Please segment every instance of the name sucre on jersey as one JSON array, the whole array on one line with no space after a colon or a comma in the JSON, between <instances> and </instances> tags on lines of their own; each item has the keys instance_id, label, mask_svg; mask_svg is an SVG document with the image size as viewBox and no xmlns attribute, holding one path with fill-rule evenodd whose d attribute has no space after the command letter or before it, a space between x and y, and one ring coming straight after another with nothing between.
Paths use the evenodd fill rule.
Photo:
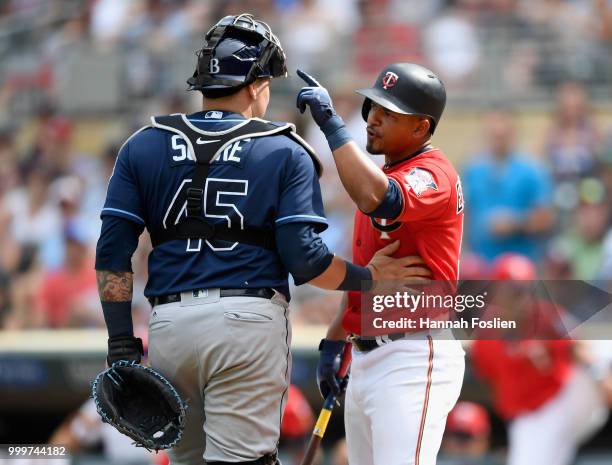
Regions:
<instances>
[{"instance_id":1,"label":"name sucre on jersey","mask_svg":"<svg viewBox=\"0 0 612 465\"><path fill-rule=\"evenodd\" d=\"M212 164L218 163L231 164L238 166L243 166L244 156L252 139L248 138L234 142L230 144L213 158ZM195 162L194 154L191 154L185 141L180 135L172 135L170 141L170 166L177 166ZM195 143L204 144L218 141L214 139L207 140L202 138L198 138Z\"/></svg>"}]
</instances>

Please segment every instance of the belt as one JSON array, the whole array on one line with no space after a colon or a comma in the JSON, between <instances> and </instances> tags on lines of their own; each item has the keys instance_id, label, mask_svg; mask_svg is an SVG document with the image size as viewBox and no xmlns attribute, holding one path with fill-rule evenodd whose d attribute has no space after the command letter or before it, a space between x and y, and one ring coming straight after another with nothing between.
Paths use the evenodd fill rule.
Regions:
<instances>
[{"instance_id":1,"label":"belt","mask_svg":"<svg viewBox=\"0 0 612 465\"><path fill-rule=\"evenodd\" d=\"M361 352L368 352L385 345L390 342L402 339L406 337L406 334L402 333L396 333L392 334L384 335L366 339L355 335L349 337L350 341L357 350Z\"/></svg>"},{"instance_id":2,"label":"belt","mask_svg":"<svg viewBox=\"0 0 612 465\"><path fill-rule=\"evenodd\" d=\"M275 295L275 291L271 288L260 288L256 289L220 289L220 297L253 297L270 299ZM149 301L152 307L165 304L179 302L181 301L181 293L176 293L148 298Z\"/></svg>"}]
</instances>

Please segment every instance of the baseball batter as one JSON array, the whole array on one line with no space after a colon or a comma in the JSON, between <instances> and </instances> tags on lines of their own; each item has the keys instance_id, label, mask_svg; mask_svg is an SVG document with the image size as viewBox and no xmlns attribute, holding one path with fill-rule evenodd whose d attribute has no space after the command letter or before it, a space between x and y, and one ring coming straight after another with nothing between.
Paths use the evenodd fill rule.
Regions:
<instances>
[{"instance_id":1,"label":"baseball batter","mask_svg":"<svg viewBox=\"0 0 612 465\"><path fill-rule=\"evenodd\" d=\"M133 134L121 148L108 187L96 257L99 290L108 331L108 364L121 360L140 361L143 341L134 337L131 314L132 280L130 260L144 227L149 231L154 248L149 257L149 278L145 292L153 308L149 328L149 358L151 366L171 381L188 404L183 440L169 453L172 465L274 464L289 376L291 330L288 317L288 271L298 285L307 282L325 289L357 290L362 280L401 279L418 273L418 256L395 260L385 255L393 253L395 245L376 255L367 267L356 266L333 255L317 235L327 227L318 180L320 165L313 151L295 134L293 125L262 120L270 100L270 79L286 75L285 56L281 44L268 25L246 14L225 17L207 33L193 76L188 81L190 89L203 92L204 110L196 113L153 117L150 125Z\"/></svg>"},{"instance_id":2,"label":"baseball batter","mask_svg":"<svg viewBox=\"0 0 612 465\"><path fill-rule=\"evenodd\" d=\"M308 84L299 92L297 104L302 112L308 104L314 119L328 139L342 183L357 206L353 243L353 259L356 264L365 264L376 252L396 240L401 244L395 256L420 255L431 272L434 280L457 280L464 207L460 181L456 171L441 151L429 143L443 111L446 97L443 84L433 72L416 64L396 62L381 72L372 88L357 91L365 97L362 114L367 123L367 150L373 154L384 154L386 163L381 171L351 140L342 120L334 111L330 95L312 77L298 71ZM347 334L353 344L353 359L346 397L345 417L349 462L353 465L435 465L447 417L459 396L464 370L464 353L458 341L433 339L421 334L395 334L369 339L361 337L359 292L349 292L346 305L320 344L321 356L318 370L322 394L340 390L343 384L335 374Z\"/></svg>"}]
</instances>

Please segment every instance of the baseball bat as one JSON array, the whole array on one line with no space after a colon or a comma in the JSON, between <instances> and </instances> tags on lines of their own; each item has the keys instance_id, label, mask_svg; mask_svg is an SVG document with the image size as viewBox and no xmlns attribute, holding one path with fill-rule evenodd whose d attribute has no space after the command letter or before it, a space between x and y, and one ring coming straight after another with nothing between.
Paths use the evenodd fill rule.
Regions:
<instances>
[{"instance_id":1,"label":"baseball bat","mask_svg":"<svg viewBox=\"0 0 612 465\"><path fill-rule=\"evenodd\" d=\"M309 442L303 458L300 465L312 465L314 461L317 451L325 433L335 403L337 398L333 393L330 393L325 400L315 425ZM350 366L351 360L351 352L352 344L347 343L344 349L342 360L342 364L338 372L338 375L341 379L345 377Z\"/></svg>"}]
</instances>

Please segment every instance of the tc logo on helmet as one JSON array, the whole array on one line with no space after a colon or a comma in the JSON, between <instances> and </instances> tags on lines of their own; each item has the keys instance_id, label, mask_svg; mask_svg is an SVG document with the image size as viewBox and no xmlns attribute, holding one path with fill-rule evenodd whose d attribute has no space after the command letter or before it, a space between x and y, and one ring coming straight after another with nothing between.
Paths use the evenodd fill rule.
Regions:
<instances>
[{"instance_id":1,"label":"tc logo on helmet","mask_svg":"<svg viewBox=\"0 0 612 465\"><path fill-rule=\"evenodd\" d=\"M397 83L398 79L398 75L390 71L388 71L382 79L383 89L387 90L388 89L392 87Z\"/></svg>"}]
</instances>

